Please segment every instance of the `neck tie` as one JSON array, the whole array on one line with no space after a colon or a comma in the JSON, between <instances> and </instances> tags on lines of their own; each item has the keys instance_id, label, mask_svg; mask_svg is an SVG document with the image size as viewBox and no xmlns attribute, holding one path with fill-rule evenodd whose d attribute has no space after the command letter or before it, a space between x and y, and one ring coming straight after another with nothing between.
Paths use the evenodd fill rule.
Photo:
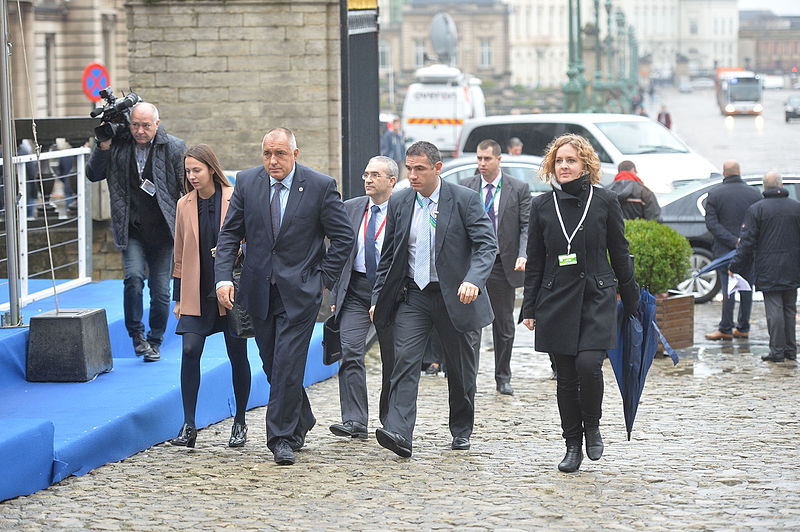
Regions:
<instances>
[{"instance_id":1,"label":"neck tie","mask_svg":"<svg viewBox=\"0 0 800 532\"><path fill-rule=\"evenodd\" d=\"M430 282L431 229L430 220L430 208L432 201L428 198L423 198L423 205L424 205L416 230L416 254L414 266L414 281L420 289L424 289Z\"/></svg>"},{"instance_id":2,"label":"neck tie","mask_svg":"<svg viewBox=\"0 0 800 532\"><path fill-rule=\"evenodd\" d=\"M366 275L369 280L374 283L376 275L378 258L376 232L377 218L380 208L376 205L371 206L371 213L367 225L365 236L364 248L365 256Z\"/></svg>"},{"instance_id":3,"label":"neck tie","mask_svg":"<svg viewBox=\"0 0 800 532\"><path fill-rule=\"evenodd\" d=\"M270 205L272 227L273 233L273 240L276 239L280 230L281 220L281 210L280 193L283 187L282 182L276 182L273 186L273 194Z\"/></svg>"},{"instance_id":4,"label":"neck tie","mask_svg":"<svg viewBox=\"0 0 800 532\"><path fill-rule=\"evenodd\" d=\"M486 192L485 197L485 204L484 206L489 217L492 223L493 228L496 232L496 214L494 208L494 192L493 194L494 184L488 183L485 187Z\"/></svg>"}]
</instances>

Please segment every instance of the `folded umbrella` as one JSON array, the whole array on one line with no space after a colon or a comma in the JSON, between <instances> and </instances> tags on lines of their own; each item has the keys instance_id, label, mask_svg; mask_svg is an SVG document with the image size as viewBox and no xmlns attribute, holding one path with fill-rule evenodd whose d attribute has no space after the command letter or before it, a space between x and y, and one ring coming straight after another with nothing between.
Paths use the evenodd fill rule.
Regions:
<instances>
[{"instance_id":1,"label":"folded umbrella","mask_svg":"<svg viewBox=\"0 0 800 532\"><path fill-rule=\"evenodd\" d=\"M660 332L655 320L656 310L655 298L649 291L641 289L638 311L635 316L624 316L624 310L621 303L618 304L618 320L619 326L617 348L608 351L608 356L614 371L623 402L623 410L628 438L630 440L633 425L637 412L647 374L652 364L660 339L675 365L679 361L678 356Z\"/></svg>"},{"instance_id":2,"label":"folded umbrella","mask_svg":"<svg viewBox=\"0 0 800 532\"><path fill-rule=\"evenodd\" d=\"M704 267L693 273L693 276L699 276L705 274L714 270L729 266L736 254L736 249L735 249L715 259L710 262Z\"/></svg>"}]
</instances>

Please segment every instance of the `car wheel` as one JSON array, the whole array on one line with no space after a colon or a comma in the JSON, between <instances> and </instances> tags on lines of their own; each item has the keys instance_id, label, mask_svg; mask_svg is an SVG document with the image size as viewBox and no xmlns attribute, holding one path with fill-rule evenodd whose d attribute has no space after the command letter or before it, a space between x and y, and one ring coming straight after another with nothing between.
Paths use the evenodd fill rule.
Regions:
<instances>
[{"instance_id":1,"label":"car wheel","mask_svg":"<svg viewBox=\"0 0 800 532\"><path fill-rule=\"evenodd\" d=\"M691 266L691 276L679 284L673 292L682 295L693 295L696 304L704 303L713 299L720 289L720 282L716 269L699 276L694 274L710 263L712 259L712 255L710 251L704 248L698 247L692 247L693 251L690 258Z\"/></svg>"}]
</instances>

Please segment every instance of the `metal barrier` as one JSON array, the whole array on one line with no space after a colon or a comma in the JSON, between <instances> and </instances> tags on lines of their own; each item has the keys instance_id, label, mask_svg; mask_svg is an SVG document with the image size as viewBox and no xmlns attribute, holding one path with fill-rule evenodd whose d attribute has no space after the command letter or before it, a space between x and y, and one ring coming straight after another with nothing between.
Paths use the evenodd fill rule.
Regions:
<instances>
[{"instance_id":1,"label":"metal barrier","mask_svg":"<svg viewBox=\"0 0 800 532\"><path fill-rule=\"evenodd\" d=\"M12 159L16 168L17 184L17 201L15 207L18 230L18 244L19 306L22 307L30 303L91 282L91 229L87 198L88 189L85 177L85 159L90 151L87 147L45 152L40 154L42 181L46 186L52 182L51 190L58 190L58 183L62 186L76 176L76 193L70 194L64 193L59 197L51 193L49 199L42 194L37 201L37 196L42 187L38 177L29 178L26 164L37 161L36 154L16 156ZM62 249L68 253L68 246L77 246L76 260L66 260L60 263L53 262L52 275L48 258L46 268L31 273L31 258L39 254L44 255ZM60 282L34 292L30 291L32 279L50 279L53 275L60 278ZM74 158L74 164L70 172L62 174L57 168L61 159ZM43 217L48 217L48 208L57 214L57 221L47 218L48 224L32 224L38 217L39 208ZM69 233L57 243L51 243L52 232ZM0 289L8 290L9 279L0 282ZM45 244L37 244L38 235L46 235ZM4 222L9 213L5 205L1 211ZM8 311L11 303L2 303L0 311ZM64 272L76 268L76 272L63 278ZM0 259L0 265L8 262L8 256ZM4 227L0 237L7 238ZM44 233L49 224L50 236ZM70 187L65 185L64 190L68 191ZM74 225L74 234L69 231Z\"/></svg>"}]
</instances>

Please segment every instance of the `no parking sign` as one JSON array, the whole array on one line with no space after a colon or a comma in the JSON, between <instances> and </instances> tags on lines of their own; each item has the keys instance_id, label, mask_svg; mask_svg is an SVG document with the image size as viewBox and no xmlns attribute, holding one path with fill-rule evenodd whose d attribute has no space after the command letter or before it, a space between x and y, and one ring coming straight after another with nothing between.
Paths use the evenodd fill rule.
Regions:
<instances>
[{"instance_id":1,"label":"no parking sign","mask_svg":"<svg viewBox=\"0 0 800 532\"><path fill-rule=\"evenodd\" d=\"M91 63L84 69L82 79L82 89L87 98L94 102L101 100L100 91L110 86L110 77L105 66L99 63Z\"/></svg>"}]
</instances>

